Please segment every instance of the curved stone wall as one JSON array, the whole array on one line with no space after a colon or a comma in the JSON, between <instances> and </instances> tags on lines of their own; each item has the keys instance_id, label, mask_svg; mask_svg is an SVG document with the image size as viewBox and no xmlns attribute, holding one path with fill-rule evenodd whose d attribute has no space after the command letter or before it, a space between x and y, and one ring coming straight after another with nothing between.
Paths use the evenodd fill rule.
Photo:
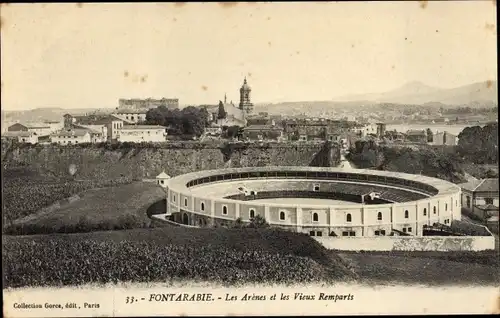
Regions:
<instances>
[{"instance_id":1,"label":"curved stone wall","mask_svg":"<svg viewBox=\"0 0 500 318\"><path fill-rule=\"evenodd\" d=\"M417 175L401 174L384 171L362 170L347 171L335 168L291 167L255 167L247 168L204 171L178 176L169 180L166 185L167 199L167 215L171 215L175 221L194 226L204 226L223 225L240 218L247 223L254 217L259 215L265 218L270 225L295 231L308 233L315 236L369 236L388 235L393 232L408 233L412 235L422 236L423 225L430 225L437 222L447 224L461 218L460 187L443 180ZM223 196L239 194L237 187L230 186L229 183L243 183L252 181L272 187L275 182L286 188L286 184L294 185L301 184L312 189L319 184L320 188L340 183L349 183L354 186L383 188L389 193L408 193L410 199L405 202L398 202L382 204L360 204L324 205L273 203L260 202L256 200L231 200ZM210 184L220 184L228 182L228 189L223 195L210 193Z\"/></svg>"}]
</instances>

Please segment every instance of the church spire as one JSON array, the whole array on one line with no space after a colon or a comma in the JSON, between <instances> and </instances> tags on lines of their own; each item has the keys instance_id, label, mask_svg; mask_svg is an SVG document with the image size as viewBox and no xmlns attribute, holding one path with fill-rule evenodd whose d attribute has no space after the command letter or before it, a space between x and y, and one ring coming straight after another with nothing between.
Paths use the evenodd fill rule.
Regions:
<instances>
[{"instance_id":1,"label":"church spire","mask_svg":"<svg viewBox=\"0 0 500 318\"><path fill-rule=\"evenodd\" d=\"M224 99L224 104L228 103L227 102L227 96L225 92Z\"/></svg>"}]
</instances>

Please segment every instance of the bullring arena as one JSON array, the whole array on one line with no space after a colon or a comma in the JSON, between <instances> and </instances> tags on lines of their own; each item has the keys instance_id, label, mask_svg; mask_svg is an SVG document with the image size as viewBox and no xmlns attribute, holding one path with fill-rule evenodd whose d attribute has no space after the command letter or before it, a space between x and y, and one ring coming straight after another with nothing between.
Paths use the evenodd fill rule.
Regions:
<instances>
[{"instance_id":1,"label":"bullring arena","mask_svg":"<svg viewBox=\"0 0 500 318\"><path fill-rule=\"evenodd\" d=\"M460 188L452 183L439 179L418 175L373 170L311 167L248 167L194 172L158 181L167 193L166 219L187 226L201 227L216 226L227 226L239 218L244 222L249 222L258 215L262 216L271 226L304 233L317 237L336 237L423 236L425 227L435 224L451 224L452 220L461 220Z\"/></svg>"}]
</instances>

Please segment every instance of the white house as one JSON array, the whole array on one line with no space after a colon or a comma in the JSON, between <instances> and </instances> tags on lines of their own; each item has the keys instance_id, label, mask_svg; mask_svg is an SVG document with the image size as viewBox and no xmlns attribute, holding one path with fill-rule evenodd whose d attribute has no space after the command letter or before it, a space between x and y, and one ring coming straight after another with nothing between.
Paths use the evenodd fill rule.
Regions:
<instances>
[{"instance_id":1,"label":"white house","mask_svg":"<svg viewBox=\"0 0 500 318\"><path fill-rule=\"evenodd\" d=\"M360 137L364 137L370 134L377 134L377 125L374 123L369 123L371 124L366 124L360 127L355 127L350 130L362 136Z\"/></svg>"},{"instance_id":2,"label":"white house","mask_svg":"<svg viewBox=\"0 0 500 318\"><path fill-rule=\"evenodd\" d=\"M2 139L15 140L21 143L30 143L34 144L38 143L38 136L35 132L29 131L9 131L2 133Z\"/></svg>"},{"instance_id":3,"label":"white house","mask_svg":"<svg viewBox=\"0 0 500 318\"><path fill-rule=\"evenodd\" d=\"M82 143L92 143L91 129L64 129L50 135L51 143L55 143L63 145L77 144Z\"/></svg>"},{"instance_id":4,"label":"white house","mask_svg":"<svg viewBox=\"0 0 500 318\"><path fill-rule=\"evenodd\" d=\"M138 143L143 142L165 142L167 135L166 127L157 125L124 125L118 132L117 140L120 142L134 142Z\"/></svg>"},{"instance_id":5,"label":"white house","mask_svg":"<svg viewBox=\"0 0 500 318\"><path fill-rule=\"evenodd\" d=\"M108 129L106 124L102 124L84 125L78 124L80 125L75 125L76 130L77 129L88 129L90 134L91 134L91 142L96 143L102 142L106 142L108 138Z\"/></svg>"}]
</instances>

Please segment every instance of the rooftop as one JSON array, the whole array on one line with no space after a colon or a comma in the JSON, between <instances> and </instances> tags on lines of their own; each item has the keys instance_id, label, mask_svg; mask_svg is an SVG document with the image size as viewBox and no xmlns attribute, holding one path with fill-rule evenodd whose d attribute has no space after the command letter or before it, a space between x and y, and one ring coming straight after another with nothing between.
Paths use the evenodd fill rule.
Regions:
<instances>
[{"instance_id":1,"label":"rooftop","mask_svg":"<svg viewBox=\"0 0 500 318\"><path fill-rule=\"evenodd\" d=\"M386 171L362 169L349 169L347 172L346 169L329 167L306 167L284 166L267 166L263 167L228 168L227 169L211 170L198 171L176 176L169 180L169 188L175 191L183 193L190 193L192 189L187 187L188 182L196 179L208 177L213 175L237 173L257 172L276 171L284 172L291 171L299 171L344 173L368 175L386 177L390 177L422 183L426 184L435 188L439 192L434 197L448 196L458 192L459 187L452 183L441 179L418 175Z\"/></svg>"},{"instance_id":2,"label":"rooftop","mask_svg":"<svg viewBox=\"0 0 500 318\"><path fill-rule=\"evenodd\" d=\"M282 130L282 128L271 125L251 125L243 129L244 131L257 130Z\"/></svg>"},{"instance_id":3,"label":"rooftop","mask_svg":"<svg viewBox=\"0 0 500 318\"><path fill-rule=\"evenodd\" d=\"M37 134L33 133L35 132L23 131L7 131L1 134L4 137L30 137Z\"/></svg>"},{"instance_id":4,"label":"rooftop","mask_svg":"<svg viewBox=\"0 0 500 318\"><path fill-rule=\"evenodd\" d=\"M62 130L61 130L52 134L52 136L83 136L90 133L91 131L88 129L80 129L76 128L78 129Z\"/></svg>"},{"instance_id":5,"label":"rooftop","mask_svg":"<svg viewBox=\"0 0 500 318\"><path fill-rule=\"evenodd\" d=\"M135 129L140 130L161 129L165 129L168 127L157 125L125 125L120 129L125 130L131 130Z\"/></svg>"},{"instance_id":6,"label":"rooftop","mask_svg":"<svg viewBox=\"0 0 500 318\"><path fill-rule=\"evenodd\" d=\"M486 179L468 181L470 182L460 184L459 186L463 189L474 192L498 192L499 190L499 182L498 184L499 179L497 178L488 178Z\"/></svg>"},{"instance_id":7,"label":"rooftop","mask_svg":"<svg viewBox=\"0 0 500 318\"><path fill-rule=\"evenodd\" d=\"M143 109L125 108L118 108L115 113L120 114L145 114L147 113L149 109Z\"/></svg>"},{"instance_id":8,"label":"rooftop","mask_svg":"<svg viewBox=\"0 0 500 318\"><path fill-rule=\"evenodd\" d=\"M156 178L161 179L167 179L171 178L170 176L163 171L157 176L156 177Z\"/></svg>"}]
</instances>

